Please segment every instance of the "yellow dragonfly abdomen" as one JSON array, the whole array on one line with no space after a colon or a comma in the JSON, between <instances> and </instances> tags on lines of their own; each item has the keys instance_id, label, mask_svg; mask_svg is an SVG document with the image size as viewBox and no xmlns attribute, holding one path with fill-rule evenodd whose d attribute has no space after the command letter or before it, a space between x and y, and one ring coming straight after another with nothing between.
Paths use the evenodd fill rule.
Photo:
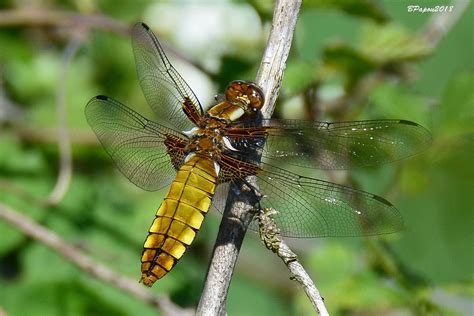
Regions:
<instances>
[{"instance_id":1,"label":"yellow dragonfly abdomen","mask_svg":"<svg viewBox=\"0 0 474 316\"><path fill-rule=\"evenodd\" d=\"M157 212L145 242L141 260L142 282L147 286L151 286L156 281L164 276L172 269L194 239L210 207L217 183L218 174L213 162L208 156L193 155L181 166L163 202Z\"/></svg>"}]
</instances>

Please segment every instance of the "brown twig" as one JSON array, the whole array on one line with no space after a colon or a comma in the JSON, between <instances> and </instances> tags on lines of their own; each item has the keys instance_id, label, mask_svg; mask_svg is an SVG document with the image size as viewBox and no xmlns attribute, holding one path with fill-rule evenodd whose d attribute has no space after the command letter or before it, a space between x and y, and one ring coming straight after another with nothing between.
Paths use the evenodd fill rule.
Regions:
<instances>
[{"instance_id":1,"label":"brown twig","mask_svg":"<svg viewBox=\"0 0 474 316\"><path fill-rule=\"evenodd\" d=\"M4 178L0 178L0 193L2 190L11 194L21 199L29 201L33 204L40 207L45 207L47 206L44 199L39 198L20 187L8 180Z\"/></svg>"},{"instance_id":2,"label":"brown twig","mask_svg":"<svg viewBox=\"0 0 474 316\"><path fill-rule=\"evenodd\" d=\"M47 128L49 127L40 127L36 128L24 126L16 124L12 125L13 126L7 130L13 134L21 140L28 143L41 144L58 144L58 132L59 132L57 127ZM86 146L98 146L99 144L97 138L90 129L80 128L69 128L69 137L70 141L73 145Z\"/></svg>"},{"instance_id":3,"label":"brown twig","mask_svg":"<svg viewBox=\"0 0 474 316\"><path fill-rule=\"evenodd\" d=\"M130 25L101 14L80 14L75 12L56 10L43 10L35 8L36 9L22 9L0 10L0 27L7 26L16 26L21 25L50 27L54 27L63 29L82 30L86 30L94 28L111 32L124 36L129 37L131 33L131 29ZM215 74L211 72L201 64L181 53L173 47L162 41L165 50L177 58L191 65L212 78Z\"/></svg>"},{"instance_id":4,"label":"brown twig","mask_svg":"<svg viewBox=\"0 0 474 316\"><path fill-rule=\"evenodd\" d=\"M59 170L55 186L48 196L46 200L49 205L57 205L63 198L67 192L72 176L72 165L71 142L69 136L69 131L67 125L67 104L66 106L67 83L68 73L70 64L81 45L80 34L77 38L73 38L66 47L63 57L62 64L62 72L59 77L56 100L56 108L58 124L58 134L59 160Z\"/></svg>"},{"instance_id":5,"label":"brown twig","mask_svg":"<svg viewBox=\"0 0 474 316\"><path fill-rule=\"evenodd\" d=\"M0 308L0 316L8 316L7 312L1 307Z\"/></svg>"},{"instance_id":6,"label":"brown twig","mask_svg":"<svg viewBox=\"0 0 474 316\"><path fill-rule=\"evenodd\" d=\"M223 217L220 227L201 298L197 310L197 315L225 315L225 303L233 272L243 239L247 229L254 216L252 211L255 204L255 197L251 193L234 186L230 191ZM298 13L301 4L301 0L281 0L276 2L272 24L272 27L262 61L257 75L256 82L263 90L266 102L262 111L265 117L270 117L273 111L279 90L291 44ZM256 177L247 177L246 182L257 188Z\"/></svg>"},{"instance_id":7,"label":"brown twig","mask_svg":"<svg viewBox=\"0 0 474 316\"><path fill-rule=\"evenodd\" d=\"M274 220L273 215L277 214L277 210L265 208L259 210L256 216L257 222L258 220L260 237L267 248L278 255L283 261L292 274L291 279L297 281L303 288L306 294L316 311L321 315L328 316L329 314L324 303L324 300L321 296L313 281L302 265L298 261L297 255L293 252L282 238L278 226Z\"/></svg>"},{"instance_id":8,"label":"brown twig","mask_svg":"<svg viewBox=\"0 0 474 316\"><path fill-rule=\"evenodd\" d=\"M121 275L105 266L93 260L79 249L69 244L65 241L57 234L38 224L28 217L0 203L0 219L8 223L26 235L42 243L57 252L67 260L71 262L81 269L89 274L93 277L111 285L133 296L138 299L159 309L164 313L171 316L186 315L192 315L192 311L183 309L173 304L168 298L155 296L140 285L138 281Z\"/></svg>"},{"instance_id":9,"label":"brown twig","mask_svg":"<svg viewBox=\"0 0 474 316\"><path fill-rule=\"evenodd\" d=\"M86 15L73 12L56 10L43 10L35 8L36 9L22 9L0 10L0 27L5 26L15 26L24 25L50 27L57 27L70 29L85 28L98 28L126 36L130 36L130 28L128 24L118 21L103 15L97 14Z\"/></svg>"},{"instance_id":10,"label":"brown twig","mask_svg":"<svg viewBox=\"0 0 474 316\"><path fill-rule=\"evenodd\" d=\"M325 305L324 300L320 294L319 290L316 287L312 279L298 260L296 255L287 245L284 240L281 240L278 249L277 254L284 262L294 277L291 278L298 282L303 288L306 294L313 306L321 316L325 316L329 315Z\"/></svg>"},{"instance_id":11,"label":"brown twig","mask_svg":"<svg viewBox=\"0 0 474 316\"><path fill-rule=\"evenodd\" d=\"M471 1L467 0L456 0L452 2L453 9L451 12L447 11L440 13L434 13L431 17L423 32L422 36L430 43L433 48L437 46L443 37L447 35L452 28L460 18L466 10L469 5Z\"/></svg>"}]
</instances>

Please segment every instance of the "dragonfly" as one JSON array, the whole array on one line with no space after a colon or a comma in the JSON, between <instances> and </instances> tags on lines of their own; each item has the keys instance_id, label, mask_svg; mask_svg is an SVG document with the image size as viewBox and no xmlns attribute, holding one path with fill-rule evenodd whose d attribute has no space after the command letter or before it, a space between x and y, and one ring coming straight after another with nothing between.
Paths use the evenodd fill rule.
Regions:
<instances>
[{"instance_id":1,"label":"dragonfly","mask_svg":"<svg viewBox=\"0 0 474 316\"><path fill-rule=\"evenodd\" d=\"M161 122L151 120L110 97L100 95L91 99L85 107L86 118L99 140L118 168L132 183L145 190L154 191L168 187L168 191L153 220L144 243L141 259L141 282L150 287L169 272L182 257L195 238L212 204L222 212L223 206L218 203L227 192L231 183L242 183L248 175L258 177L259 207L275 210L273 218L282 236L310 238L336 236L365 236L392 233L402 229L403 221L400 213L393 205L382 197L346 186L300 175L276 166L282 163L325 170L348 169L354 167L379 165L408 157L426 148L430 142L430 133L424 127L411 121L391 119L344 122L325 122L262 118L261 109L265 102L263 92L255 83L239 80L230 83L223 94L205 110L193 91L170 62L157 38L146 24L138 23L132 29L132 44L140 86L149 105ZM256 158L259 152L264 159Z\"/></svg>"}]
</instances>

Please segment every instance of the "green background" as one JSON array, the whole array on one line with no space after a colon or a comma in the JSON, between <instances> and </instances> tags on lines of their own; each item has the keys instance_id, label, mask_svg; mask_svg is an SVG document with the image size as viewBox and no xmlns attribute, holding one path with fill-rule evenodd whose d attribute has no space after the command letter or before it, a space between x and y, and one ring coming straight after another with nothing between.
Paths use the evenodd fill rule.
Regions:
<instances>
[{"instance_id":1,"label":"green background","mask_svg":"<svg viewBox=\"0 0 474 316\"><path fill-rule=\"evenodd\" d=\"M312 119L326 121L386 118L400 118L420 122L432 132L433 144L427 151L403 161L375 168L352 170L343 177L358 188L384 196L402 212L407 228L404 232L376 238L336 238L290 240L291 244L319 288L332 315L380 315L390 313L405 315L460 315L473 313L474 282L473 149L474 142L473 11L471 4L451 30L437 44L423 39L425 29L439 13L409 13L406 6L415 4L428 7L456 3L423 1L321 1L306 1L301 11L275 117ZM89 255L95 260L128 277L139 279L139 260L143 239L165 191L145 192L135 187L118 172L86 123L83 106L97 93L111 96L145 113L149 113L137 81L129 37L119 32L109 32L102 25L81 33L79 48L67 68L63 60L66 47L82 24L64 25L54 15L47 24L23 20L6 23L0 18L0 202L37 221ZM263 51L272 11L271 1L197 2L181 1L179 5L163 1L76 1L1 1L0 10L73 13L78 15L99 14L129 25L139 21L149 23L161 39L206 70L195 76L187 70L194 67L181 59L176 66L183 76L211 88L203 98L209 100L233 79L254 79ZM11 315L156 315L154 308L90 276L48 248L0 220L0 311ZM243 245L229 293L227 308L229 315L307 315L314 312L302 290L294 283L282 262L266 249L255 234L249 233ZM221 215L211 213L206 220L196 241L174 270L149 291L168 295L175 303L185 307L195 307L198 302ZM70 186L64 198L58 205L46 207L40 203L54 187L59 167L59 153L56 138L57 127L56 100L61 81L66 84L67 124L72 144L73 172ZM312 176L326 178L328 174L315 172ZM61 80L61 72L67 69L67 80Z\"/></svg>"}]
</instances>

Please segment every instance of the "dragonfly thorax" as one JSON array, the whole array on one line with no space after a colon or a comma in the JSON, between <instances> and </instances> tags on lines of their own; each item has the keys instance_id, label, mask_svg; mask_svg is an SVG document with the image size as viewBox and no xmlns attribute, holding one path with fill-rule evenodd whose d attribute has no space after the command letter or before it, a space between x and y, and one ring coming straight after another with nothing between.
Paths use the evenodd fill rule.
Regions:
<instances>
[{"instance_id":1,"label":"dragonfly thorax","mask_svg":"<svg viewBox=\"0 0 474 316\"><path fill-rule=\"evenodd\" d=\"M184 133L190 137L190 141L186 147L187 154L194 153L210 157L213 159L218 160L222 153L227 150L235 151L236 149L232 146L231 142L225 135L225 131L233 122L246 118L250 118L254 117L263 104L264 99L263 94L258 86L252 83L238 80L230 83L225 92L225 100L211 107L203 117L197 123L197 127Z\"/></svg>"},{"instance_id":2,"label":"dragonfly thorax","mask_svg":"<svg viewBox=\"0 0 474 316\"><path fill-rule=\"evenodd\" d=\"M207 156L214 159L219 158L223 150L230 149L228 145L229 143L226 138L222 133L225 129L228 123L224 120L208 116L203 119L201 127L195 128L188 134L190 137L190 141L186 148L186 152L190 153L194 152L202 156Z\"/></svg>"}]
</instances>

